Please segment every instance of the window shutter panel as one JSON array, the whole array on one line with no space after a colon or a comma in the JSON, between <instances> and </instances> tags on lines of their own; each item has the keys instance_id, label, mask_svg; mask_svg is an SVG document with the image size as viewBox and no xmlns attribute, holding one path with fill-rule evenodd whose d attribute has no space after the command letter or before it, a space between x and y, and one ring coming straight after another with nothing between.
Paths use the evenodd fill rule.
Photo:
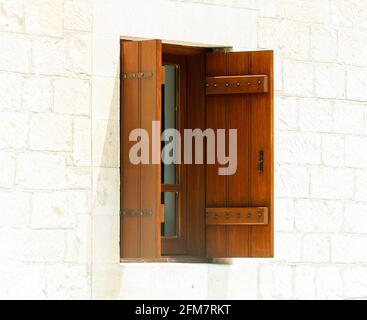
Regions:
<instances>
[{"instance_id":1,"label":"window shutter panel","mask_svg":"<svg viewBox=\"0 0 367 320\"><path fill-rule=\"evenodd\" d=\"M206 76L208 85L206 99L206 127L216 129L237 129L237 170L235 174L230 176L218 176L218 164L207 165L206 170L206 248L208 257L273 257L273 51L259 51L257 52L232 52L226 53L220 52L207 54L206 65ZM250 78L243 83L243 79L234 76L257 75L266 76L267 80L259 82L258 78ZM222 94L227 90L236 90L242 87L245 93ZM262 168L260 173L259 162L263 157ZM232 83L228 86L223 85L227 80ZM212 78L225 76L235 78ZM238 80L242 83L237 87ZM262 93L247 93L258 91ZM262 92L260 88L267 92Z\"/></svg>"},{"instance_id":2,"label":"window shutter panel","mask_svg":"<svg viewBox=\"0 0 367 320\"><path fill-rule=\"evenodd\" d=\"M162 59L162 46L160 40L150 40L148 41L121 41L121 163L121 238L120 245L122 258L153 258L160 257L160 164L152 164L152 121L161 121L161 95L162 73L161 63ZM149 154L150 164L141 164L135 165L130 162L129 157L130 148L137 142L129 140L130 131L137 128L145 129L149 134L150 139L149 148ZM158 150L160 153L160 145L158 141Z\"/></svg>"}]
</instances>

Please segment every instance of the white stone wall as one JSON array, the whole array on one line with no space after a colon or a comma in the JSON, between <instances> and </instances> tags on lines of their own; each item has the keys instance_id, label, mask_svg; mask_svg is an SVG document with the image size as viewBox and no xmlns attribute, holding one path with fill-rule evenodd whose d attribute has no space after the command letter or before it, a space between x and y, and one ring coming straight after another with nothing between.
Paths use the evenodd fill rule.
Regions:
<instances>
[{"instance_id":1,"label":"white stone wall","mask_svg":"<svg viewBox=\"0 0 367 320\"><path fill-rule=\"evenodd\" d=\"M92 19L91 1L31 0L0 0L0 224L0 298L89 298L91 294L91 221L92 177L91 144L91 101L92 75L91 71Z\"/></svg>"},{"instance_id":2,"label":"white stone wall","mask_svg":"<svg viewBox=\"0 0 367 320\"><path fill-rule=\"evenodd\" d=\"M307 298L367 298L367 59L367 0L361 0L106 0L0 0L0 298L204 298L294 299ZM176 42L188 42L217 46L232 46L234 50L275 49L275 259L235 259L232 265L182 264L119 264L119 41L120 37L141 38L158 38Z\"/></svg>"}]
</instances>

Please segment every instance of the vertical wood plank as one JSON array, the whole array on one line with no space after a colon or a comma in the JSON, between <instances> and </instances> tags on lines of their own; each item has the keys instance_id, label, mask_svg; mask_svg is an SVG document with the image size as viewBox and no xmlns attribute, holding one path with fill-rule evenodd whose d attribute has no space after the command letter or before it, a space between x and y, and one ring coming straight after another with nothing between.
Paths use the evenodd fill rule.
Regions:
<instances>
[{"instance_id":1,"label":"vertical wood plank","mask_svg":"<svg viewBox=\"0 0 367 320\"><path fill-rule=\"evenodd\" d=\"M162 49L160 40L140 41L140 71L153 71L153 77L139 80L141 88L140 96L141 114L141 128L146 130L149 134L150 140L150 154L152 154L152 121L161 121L161 106L162 60ZM161 164L146 164L141 165L141 209L152 209L152 216L141 216L141 257L148 258L160 257L161 240L160 235L160 193L161 185L160 176Z\"/></svg>"},{"instance_id":2,"label":"vertical wood plank","mask_svg":"<svg viewBox=\"0 0 367 320\"><path fill-rule=\"evenodd\" d=\"M187 165L187 254L194 256L205 256L205 169L205 165L195 164L194 161L192 165ZM195 55L186 57L187 65L187 110L186 114L187 120L187 129L193 129L198 128L205 130L205 55ZM193 158L195 154L193 150Z\"/></svg>"},{"instance_id":3,"label":"vertical wood plank","mask_svg":"<svg viewBox=\"0 0 367 320\"><path fill-rule=\"evenodd\" d=\"M237 170L235 174L227 177L228 183L227 205L230 207L245 207L249 206L250 185L249 176L249 155L250 133L249 123L250 111L249 95L241 94L235 94L231 95L226 95L226 107L228 110L228 129L237 129ZM227 226L228 237L228 257L244 257L249 256L249 226ZM239 75L249 74L250 70L250 53L246 52L231 52L227 54L228 75L232 76Z\"/></svg>"},{"instance_id":4,"label":"vertical wood plank","mask_svg":"<svg viewBox=\"0 0 367 320\"><path fill-rule=\"evenodd\" d=\"M133 165L129 160L129 151L132 144L128 139L130 131L139 127L140 123L139 102L139 85L138 81L121 81L121 146L121 210L132 208L140 209L140 166ZM121 239L120 243L121 257L128 258L140 257L140 217L136 217L121 215ZM137 42L133 42L121 41L121 74L128 72L136 72L139 67L139 47Z\"/></svg>"},{"instance_id":5,"label":"vertical wood plank","mask_svg":"<svg viewBox=\"0 0 367 320\"><path fill-rule=\"evenodd\" d=\"M154 75L150 78L136 79L129 79L121 81L121 122L122 126L121 133L122 150L121 155L121 198L122 210L126 209L139 211L148 209L152 211L152 216L137 216L121 215L121 241L120 245L122 258L155 258L160 256L160 193L160 164L134 165L129 161L129 153L131 146L136 142L129 142L129 135L132 129L141 128L147 130L151 139L152 135L152 120L160 120L161 106L161 79L162 75L161 60L161 42L156 40L147 41L122 41L121 48L121 74L133 72L151 71ZM152 141L150 141L150 150L151 152Z\"/></svg>"},{"instance_id":6,"label":"vertical wood plank","mask_svg":"<svg viewBox=\"0 0 367 320\"><path fill-rule=\"evenodd\" d=\"M206 203L207 207L223 207L227 206L227 177L218 175L218 163L214 164L210 164L206 165ZM224 96L206 96L206 128L219 129L226 129L227 122L226 115L226 102ZM206 226L206 251L208 257L227 257L227 226ZM225 53L216 53L212 54L208 54L206 61L206 76L214 76L220 74L225 75L227 71L227 62Z\"/></svg>"},{"instance_id":7,"label":"vertical wood plank","mask_svg":"<svg viewBox=\"0 0 367 320\"><path fill-rule=\"evenodd\" d=\"M273 211L273 51L260 51L251 53L251 70L252 74L269 74L269 92L266 94L257 94L251 96L251 122L250 126L252 135L251 146L251 183L251 190L250 201L252 206L269 206L269 224L265 226L251 226L251 256L256 257L273 257L273 226L274 222ZM257 166L260 149L264 151L264 169L263 173L258 173Z\"/></svg>"}]
</instances>

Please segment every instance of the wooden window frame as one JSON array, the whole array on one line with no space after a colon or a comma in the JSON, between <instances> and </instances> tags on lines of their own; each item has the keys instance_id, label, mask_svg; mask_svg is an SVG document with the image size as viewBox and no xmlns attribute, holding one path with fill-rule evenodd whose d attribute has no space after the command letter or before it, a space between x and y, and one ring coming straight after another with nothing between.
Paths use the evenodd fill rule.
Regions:
<instances>
[{"instance_id":1,"label":"wooden window frame","mask_svg":"<svg viewBox=\"0 0 367 320\"><path fill-rule=\"evenodd\" d=\"M186 254L187 225L186 221L187 217L186 212L186 183L187 179L186 174L186 165L182 163L183 164L177 164L178 180L177 184L164 184L162 181L161 188L161 192L175 192L178 196L177 221L176 226L177 236L162 236L161 245L161 256L182 255ZM186 60L184 56L182 56L171 54L166 54L163 49L162 65L172 65L176 66L178 73L176 88L177 97L176 98L176 111L178 126L177 128L182 136L186 121L186 83L187 79L186 74Z\"/></svg>"},{"instance_id":2,"label":"wooden window frame","mask_svg":"<svg viewBox=\"0 0 367 320\"><path fill-rule=\"evenodd\" d=\"M213 198L212 206L208 196L207 186L208 180L207 166L199 165L181 165L179 170L181 179L179 187L171 185L161 186L161 192L168 191L179 191L183 194L180 198L179 231L179 237L162 237L159 246L160 256L139 258L122 258L121 262L213 262L224 261L232 256L261 257L273 257L274 247L273 180L274 170L273 157L273 56L266 50L263 54L250 52L245 53L248 57L249 65L244 73L242 65L248 64L242 58L238 59L239 66L231 71L229 64L220 58L220 53L227 53L229 49L215 50L208 48L170 44L161 44L162 64L166 63L179 64L185 68L185 79L180 79L180 108L184 108L184 115L180 120L181 129L186 128L192 129L197 128L204 130L212 116L207 117L208 107L210 113L212 106L216 107L216 103L207 103L208 91L204 86L208 81L216 81L214 77L222 78L219 81L226 81L225 76L230 77L238 74L259 75L266 74L260 78L269 82L269 95L259 94L253 98L249 95L243 103L254 103L262 111L253 111L256 113L265 111L267 118L265 127L260 117L250 120L246 130L259 130L263 128L268 131L260 134L260 139L255 138L254 146L249 146L251 159L246 161L253 166L257 159L258 150L262 148L261 139L268 139L265 153L266 163L266 204L265 211L268 215L266 225L262 226L249 225L242 228L235 226L211 226L204 214L209 210L222 207L235 208L235 203L239 201L238 208L242 210L246 208L246 201L228 198L228 185L224 202L220 200L215 204L217 200ZM263 206L264 196L264 185L256 185L248 201L251 210L258 206ZM219 52L219 60L215 61L215 56L213 67L208 66L207 53ZM248 248L244 249L239 246L233 246L233 241L248 241ZM248 176L248 183L257 183L261 178L255 176ZM232 64L237 62L234 52ZM252 241L256 241L256 247L252 246ZM208 68L214 68L208 74ZM227 177L226 182L232 179ZM238 178L235 183L239 185ZM156 230L161 230L159 225ZM223 67L219 66L224 63Z\"/></svg>"}]
</instances>

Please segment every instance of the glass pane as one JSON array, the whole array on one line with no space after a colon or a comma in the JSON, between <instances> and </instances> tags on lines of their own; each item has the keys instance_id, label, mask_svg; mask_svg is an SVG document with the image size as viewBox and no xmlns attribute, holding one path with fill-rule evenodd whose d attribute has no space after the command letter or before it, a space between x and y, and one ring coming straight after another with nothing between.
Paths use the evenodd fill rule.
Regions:
<instances>
[{"instance_id":1,"label":"glass pane","mask_svg":"<svg viewBox=\"0 0 367 320\"><path fill-rule=\"evenodd\" d=\"M168 129L177 129L177 121L176 98L176 88L177 70L176 66L172 65L165 65L165 82L163 86L162 99L162 131ZM162 184L177 184L176 164L166 164L162 163ZM162 149L168 142L162 142Z\"/></svg>"},{"instance_id":2,"label":"glass pane","mask_svg":"<svg viewBox=\"0 0 367 320\"><path fill-rule=\"evenodd\" d=\"M162 195L162 210L164 210L164 222L162 222L162 226L161 233L162 236L170 237L177 236L177 214L178 200L177 193L175 192L163 192Z\"/></svg>"}]
</instances>

